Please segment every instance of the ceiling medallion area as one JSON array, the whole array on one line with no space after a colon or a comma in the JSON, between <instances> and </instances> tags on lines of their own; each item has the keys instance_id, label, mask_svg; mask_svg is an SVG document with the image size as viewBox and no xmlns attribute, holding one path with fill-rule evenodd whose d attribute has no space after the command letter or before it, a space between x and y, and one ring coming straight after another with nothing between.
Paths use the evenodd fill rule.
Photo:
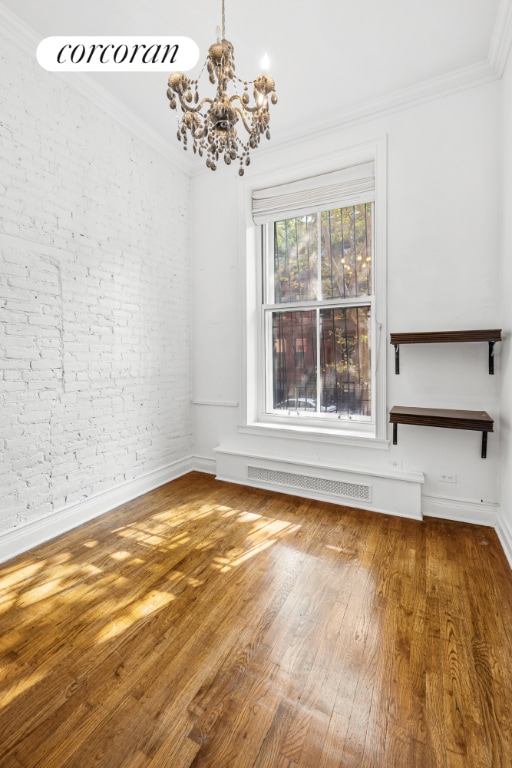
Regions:
<instances>
[{"instance_id":1,"label":"ceiling medallion area","mask_svg":"<svg viewBox=\"0 0 512 768\"><path fill-rule=\"evenodd\" d=\"M239 175L244 176L244 167L250 165L250 151L258 147L262 136L270 139L269 121L269 100L274 106L277 102L274 79L264 71L252 81L241 80L235 73L235 57L232 43L225 39L225 23L224 0L222 0L222 38L217 26L217 41L210 46L206 60L197 79L190 79L184 73L176 72L169 75L167 95L172 109L176 109L178 121L177 137L186 151L191 138L194 153L206 157L206 166L216 171L218 161L223 158L228 166L234 161L239 160ZM217 86L214 97L200 97L198 89L199 81L206 67L210 83ZM252 104L249 90L252 85ZM235 92L230 96L228 88ZM242 135L238 136L237 127Z\"/></svg>"}]
</instances>

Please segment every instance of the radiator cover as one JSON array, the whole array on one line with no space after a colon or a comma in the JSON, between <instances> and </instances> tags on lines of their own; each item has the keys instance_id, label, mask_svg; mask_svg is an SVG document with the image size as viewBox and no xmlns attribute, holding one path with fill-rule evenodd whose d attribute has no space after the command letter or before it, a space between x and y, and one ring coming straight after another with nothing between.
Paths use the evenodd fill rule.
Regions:
<instances>
[{"instance_id":1,"label":"radiator cover","mask_svg":"<svg viewBox=\"0 0 512 768\"><path fill-rule=\"evenodd\" d=\"M371 486L367 484L359 484L350 482L326 479L310 475L293 473L248 465L248 479L283 486L289 489L308 490L336 497L366 502L371 502Z\"/></svg>"}]
</instances>

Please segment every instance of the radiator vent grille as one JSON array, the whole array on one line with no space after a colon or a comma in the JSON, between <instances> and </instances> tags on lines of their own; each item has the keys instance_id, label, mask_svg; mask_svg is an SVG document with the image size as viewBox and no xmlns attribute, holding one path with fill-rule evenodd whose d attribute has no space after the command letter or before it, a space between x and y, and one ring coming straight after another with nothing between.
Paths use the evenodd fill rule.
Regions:
<instances>
[{"instance_id":1,"label":"radiator vent grille","mask_svg":"<svg viewBox=\"0 0 512 768\"><path fill-rule=\"evenodd\" d=\"M371 501L371 486L367 485L326 479L302 474L298 474L252 466L248 466L248 479L286 486L290 488L311 490L336 496L363 501Z\"/></svg>"}]
</instances>

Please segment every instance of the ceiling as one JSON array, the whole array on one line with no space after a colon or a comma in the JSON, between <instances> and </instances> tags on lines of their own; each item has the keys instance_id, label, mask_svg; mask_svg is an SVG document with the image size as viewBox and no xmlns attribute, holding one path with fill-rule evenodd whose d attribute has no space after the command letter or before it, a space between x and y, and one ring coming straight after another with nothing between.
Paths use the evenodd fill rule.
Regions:
<instances>
[{"instance_id":1,"label":"ceiling","mask_svg":"<svg viewBox=\"0 0 512 768\"><path fill-rule=\"evenodd\" d=\"M234 44L238 76L251 80L260 72L262 55L267 52L270 59L269 70L276 80L279 103L271 111L271 128L274 141L281 142L305 129L309 132L330 123L364 104L487 60L501 0L335 0L318 0L308 4L290 0L258 0L257 4L237 0L226 0L226 37ZM215 27L221 23L221 0L88 0L84 2L76 0L1 0L4 6L33 30L39 39L54 35L185 35L195 40L200 47L200 67L209 46L215 40ZM92 78L143 120L166 141L175 144L176 118L167 105L165 73L90 73Z\"/></svg>"}]
</instances>

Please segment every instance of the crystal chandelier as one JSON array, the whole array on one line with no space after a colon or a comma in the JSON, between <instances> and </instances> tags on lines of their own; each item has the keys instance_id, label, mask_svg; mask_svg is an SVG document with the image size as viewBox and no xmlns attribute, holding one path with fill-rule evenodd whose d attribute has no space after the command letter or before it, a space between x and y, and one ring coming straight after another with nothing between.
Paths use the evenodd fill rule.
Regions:
<instances>
[{"instance_id":1,"label":"crystal chandelier","mask_svg":"<svg viewBox=\"0 0 512 768\"><path fill-rule=\"evenodd\" d=\"M197 79L192 80L179 71L169 75L167 95L171 108L177 110L178 121L177 136L187 150L189 133L193 143L193 151L201 156L206 155L206 165L212 170L216 169L218 160L222 157L227 165L238 159L240 163L239 175L244 176L244 167L250 164L249 151L257 147L263 134L270 140L269 120L269 95L272 105L277 103L274 78L263 72L253 81L242 81L235 73L235 61L233 45L225 37L225 21L224 0L222 0L222 38L217 26L217 41L210 46L205 63ZM209 81L217 87L214 98L199 98L198 84L205 67L209 74ZM241 138L236 131L237 123L241 123L247 134ZM251 84L253 88L253 102L252 106L249 91ZM235 93L230 96L227 89L230 84ZM181 119L177 109L178 101L182 112Z\"/></svg>"}]
</instances>

